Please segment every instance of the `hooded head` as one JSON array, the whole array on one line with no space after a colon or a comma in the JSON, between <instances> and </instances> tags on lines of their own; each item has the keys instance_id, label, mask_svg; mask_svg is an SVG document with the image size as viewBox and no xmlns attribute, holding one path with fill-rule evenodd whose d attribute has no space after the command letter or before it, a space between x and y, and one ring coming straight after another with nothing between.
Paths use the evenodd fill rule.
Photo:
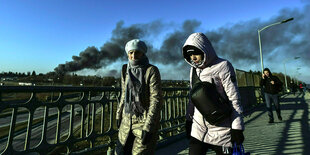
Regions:
<instances>
[{"instance_id":1,"label":"hooded head","mask_svg":"<svg viewBox=\"0 0 310 155\"><path fill-rule=\"evenodd\" d=\"M186 62L190 64L192 66L196 68L201 68L209 66L218 58L210 42L206 36L202 33L194 33L189 36L184 45L182 50L183 56ZM190 54L191 51L196 51L194 50L203 52L203 60L201 63L197 64L191 61Z\"/></svg>"},{"instance_id":2,"label":"hooded head","mask_svg":"<svg viewBox=\"0 0 310 155\"><path fill-rule=\"evenodd\" d=\"M263 71L265 76L266 75L269 77L273 75L272 74L269 68L265 68ZM268 74L269 75L267 75L267 74Z\"/></svg>"}]
</instances>

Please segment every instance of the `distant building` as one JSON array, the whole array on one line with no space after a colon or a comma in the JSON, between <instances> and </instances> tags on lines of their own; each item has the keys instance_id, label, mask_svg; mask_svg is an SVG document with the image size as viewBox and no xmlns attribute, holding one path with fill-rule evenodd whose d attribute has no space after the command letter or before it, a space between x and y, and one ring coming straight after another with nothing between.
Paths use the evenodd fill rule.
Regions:
<instances>
[{"instance_id":1,"label":"distant building","mask_svg":"<svg viewBox=\"0 0 310 155\"><path fill-rule=\"evenodd\" d=\"M2 76L1 81L15 81L19 79L16 77L3 77Z\"/></svg>"},{"instance_id":2,"label":"distant building","mask_svg":"<svg viewBox=\"0 0 310 155\"><path fill-rule=\"evenodd\" d=\"M36 84L24 82L19 82L18 85L23 86L31 86Z\"/></svg>"}]
</instances>

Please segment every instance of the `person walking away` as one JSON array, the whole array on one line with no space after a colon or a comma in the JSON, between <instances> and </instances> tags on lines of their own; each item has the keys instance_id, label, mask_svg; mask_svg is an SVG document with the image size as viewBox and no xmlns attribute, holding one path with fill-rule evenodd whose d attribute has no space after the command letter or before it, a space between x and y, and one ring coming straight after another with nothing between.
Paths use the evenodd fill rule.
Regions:
<instances>
[{"instance_id":1,"label":"person walking away","mask_svg":"<svg viewBox=\"0 0 310 155\"><path fill-rule=\"evenodd\" d=\"M297 87L295 83L294 84L294 80L293 82L292 80L290 86L293 94L294 96L297 90Z\"/></svg>"},{"instance_id":2,"label":"person walking away","mask_svg":"<svg viewBox=\"0 0 310 155\"><path fill-rule=\"evenodd\" d=\"M299 89L300 93L303 93L303 86L301 82L299 85Z\"/></svg>"},{"instance_id":3,"label":"person walking away","mask_svg":"<svg viewBox=\"0 0 310 155\"><path fill-rule=\"evenodd\" d=\"M272 75L271 71L267 68L266 67L263 71L262 78L260 84L264 89L265 94L264 92L266 106L268 113L269 118L269 122L267 123L274 123L274 119L272 109L271 100L273 101L277 115L278 118L281 122L282 120L279 99L278 92L279 94L279 88L282 87L283 83L280 81L278 77Z\"/></svg>"},{"instance_id":4,"label":"person walking away","mask_svg":"<svg viewBox=\"0 0 310 155\"><path fill-rule=\"evenodd\" d=\"M207 118L193 105L192 101L189 103L187 111L186 131L190 138L189 147L189 155L205 155L208 150L214 150L217 155L226 154L232 154L232 144L242 144L244 140L243 129L244 131L244 123L242 114L243 110L240 100L240 94L237 85L236 76L232 64L227 60L218 57L209 40L203 33L192 33L187 39L182 50L183 56L186 62L191 66L190 75L190 84L193 88L194 81L194 77L198 77L200 81L211 83L216 89L210 95L220 94L221 97L226 99L227 103L231 109L231 113L228 113L226 117L218 123L214 125L207 121ZM221 103L213 103L217 105Z\"/></svg>"},{"instance_id":5,"label":"person walking away","mask_svg":"<svg viewBox=\"0 0 310 155\"><path fill-rule=\"evenodd\" d=\"M161 79L159 70L156 66L149 64L149 61L146 55L147 47L145 43L138 39L134 39L126 43L125 50L128 56L128 65L123 65L121 78L122 90L121 100L118 106L116 114L116 121L119 129L118 138L119 139L115 150L115 154L119 155L126 154L146 154L150 155L154 154L157 140L158 138L158 130L160 126L160 112L162 105Z\"/></svg>"}]
</instances>

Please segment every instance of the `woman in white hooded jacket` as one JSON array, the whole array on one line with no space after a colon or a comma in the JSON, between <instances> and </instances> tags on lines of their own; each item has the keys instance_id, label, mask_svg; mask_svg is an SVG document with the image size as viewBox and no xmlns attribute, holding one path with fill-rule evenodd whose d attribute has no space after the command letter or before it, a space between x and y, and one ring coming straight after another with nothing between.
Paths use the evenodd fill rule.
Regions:
<instances>
[{"instance_id":1,"label":"woman in white hooded jacket","mask_svg":"<svg viewBox=\"0 0 310 155\"><path fill-rule=\"evenodd\" d=\"M195 69L199 79L204 82L215 82L217 92L224 98L229 99L229 104L232 108L231 115L215 125L212 125L204 119L203 115L198 110L192 103L189 103L187 111L187 117L186 126L187 132L190 138L189 150L189 154L193 155L204 154L210 149L214 150L218 154L231 154L232 143L240 144L243 142L244 138L243 134L244 126L242 114L243 110L240 101L240 97L235 74L234 69L230 62L217 56L208 38L202 33L194 33L189 36L184 45L182 50L185 61L191 65L190 77L191 85L193 85L192 76L193 70Z\"/></svg>"}]
</instances>

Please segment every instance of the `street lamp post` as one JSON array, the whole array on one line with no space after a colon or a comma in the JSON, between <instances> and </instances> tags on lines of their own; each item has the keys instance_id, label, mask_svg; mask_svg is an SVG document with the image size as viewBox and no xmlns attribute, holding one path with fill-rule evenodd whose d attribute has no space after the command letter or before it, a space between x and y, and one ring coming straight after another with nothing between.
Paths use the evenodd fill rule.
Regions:
<instances>
[{"instance_id":1,"label":"street lamp post","mask_svg":"<svg viewBox=\"0 0 310 155\"><path fill-rule=\"evenodd\" d=\"M292 80L296 85L297 82L297 77L298 71L302 68L298 67L297 67L295 71L295 73Z\"/></svg>"},{"instance_id":2,"label":"street lamp post","mask_svg":"<svg viewBox=\"0 0 310 155\"><path fill-rule=\"evenodd\" d=\"M289 60L292 60L290 59L285 59L283 62L284 66L284 70L285 74L284 73L285 80L285 84L286 92L288 92L287 80L286 75L286 67L285 63ZM301 58L299 57L294 57L295 60Z\"/></svg>"},{"instance_id":3,"label":"street lamp post","mask_svg":"<svg viewBox=\"0 0 310 155\"><path fill-rule=\"evenodd\" d=\"M263 62L263 56L261 46L261 40L260 35L261 31L262 31L268 28L269 27L284 23L285 23L294 19L295 18L288 18L290 19L283 20L279 22L274 23L266 26L261 29L258 29L258 36L259 42L260 56L261 64L262 74L263 72L264 67Z\"/></svg>"}]
</instances>

